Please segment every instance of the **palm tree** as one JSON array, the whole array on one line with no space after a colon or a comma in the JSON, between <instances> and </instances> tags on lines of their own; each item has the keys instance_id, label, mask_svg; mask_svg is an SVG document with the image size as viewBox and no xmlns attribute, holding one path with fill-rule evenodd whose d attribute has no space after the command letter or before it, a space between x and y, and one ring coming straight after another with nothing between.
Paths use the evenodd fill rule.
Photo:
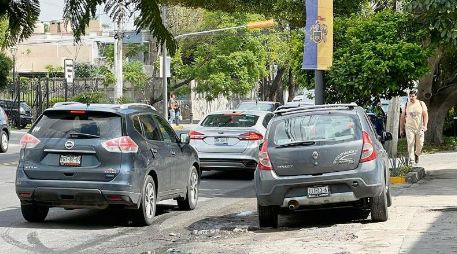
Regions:
<instances>
[{"instance_id":1,"label":"palm tree","mask_svg":"<svg viewBox=\"0 0 457 254\"><path fill-rule=\"evenodd\" d=\"M39 5L39 0L0 0L0 19L6 19L8 23L8 28L4 35L4 39L0 42L3 48L8 47L14 45L19 42L28 37L33 33L35 24L38 18L40 12Z\"/></svg>"},{"instance_id":2,"label":"palm tree","mask_svg":"<svg viewBox=\"0 0 457 254\"><path fill-rule=\"evenodd\" d=\"M167 47L172 55L176 48L176 43L172 35L163 24L160 14L159 4L157 0L65 0L64 15L64 19L70 23L75 37L76 42L80 41L80 37L85 33L85 28L88 26L90 19L94 17L98 6L105 6L105 10L114 21L118 20L121 12L121 8L125 8L124 10L127 15L133 14L134 12L139 14L135 19L134 23L138 31L145 29L151 31L152 35L156 38L159 44L166 42ZM40 7L39 0L0 0L0 19L6 17L8 21L8 30L5 35L5 39L2 43L3 47L11 46L27 38L33 33L35 24L40 13Z\"/></svg>"}]
</instances>

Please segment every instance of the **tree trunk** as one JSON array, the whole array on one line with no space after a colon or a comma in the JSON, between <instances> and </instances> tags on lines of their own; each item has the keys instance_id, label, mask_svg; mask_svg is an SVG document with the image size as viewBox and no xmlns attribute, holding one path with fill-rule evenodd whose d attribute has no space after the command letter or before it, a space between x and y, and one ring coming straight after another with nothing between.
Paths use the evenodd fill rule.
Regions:
<instances>
[{"instance_id":1,"label":"tree trunk","mask_svg":"<svg viewBox=\"0 0 457 254\"><path fill-rule=\"evenodd\" d=\"M288 83L288 102L292 101L295 95L296 89L294 82L293 75L291 67L289 70Z\"/></svg>"},{"instance_id":2,"label":"tree trunk","mask_svg":"<svg viewBox=\"0 0 457 254\"><path fill-rule=\"evenodd\" d=\"M268 100L272 101L276 101L277 99L277 95L279 91L281 83L282 77L285 71L286 70L282 67L278 67L278 70L276 76L273 81L269 91ZM282 92L281 93L282 95Z\"/></svg>"},{"instance_id":3,"label":"tree trunk","mask_svg":"<svg viewBox=\"0 0 457 254\"><path fill-rule=\"evenodd\" d=\"M443 135L443 130L445 119L450 108L457 103L457 85L453 85L439 91L433 95L429 102L428 110L429 114L428 130L426 133L425 139L427 143L440 144L444 142Z\"/></svg>"}]
</instances>

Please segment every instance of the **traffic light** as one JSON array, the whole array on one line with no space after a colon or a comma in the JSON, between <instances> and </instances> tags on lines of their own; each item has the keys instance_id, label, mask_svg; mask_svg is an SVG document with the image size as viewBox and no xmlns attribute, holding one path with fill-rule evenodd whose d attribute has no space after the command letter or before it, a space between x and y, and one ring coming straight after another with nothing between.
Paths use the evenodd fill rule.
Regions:
<instances>
[{"instance_id":1,"label":"traffic light","mask_svg":"<svg viewBox=\"0 0 457 254\"><path fill-rule=\"evenodd\" d=\"M254 22L250 22L245 26L249 29L255 29L268 28L272 28L274 25L274 21L272 18L271 20L261 21Z\"/></svg>"}]
</instances>

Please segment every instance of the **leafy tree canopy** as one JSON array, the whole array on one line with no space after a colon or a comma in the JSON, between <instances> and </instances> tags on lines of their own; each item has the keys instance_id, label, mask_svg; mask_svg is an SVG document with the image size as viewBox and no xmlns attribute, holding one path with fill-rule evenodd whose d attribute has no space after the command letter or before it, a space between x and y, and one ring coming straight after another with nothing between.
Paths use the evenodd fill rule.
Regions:
<instances>
[{"instance_id":1,"label":"leafy tree canopy","mask_svg":"<svg viewBox=\"0 0 457 254\"><path fill-rule=\"evenodd\" d=\"M426 32L415 25L410 16L389 11L382 11L375 14L366 16L354 15L348 18L336 18L335 23L335 42L334 63L327 77L327 93L329 102L338 102L342 100L357 102L361 105L369 105L374 96L389 98L403 93L402 90L413 87L413 82L427 72L426 60L430 52L421 46L421 40Z\"/></svg>"}]
</instances>

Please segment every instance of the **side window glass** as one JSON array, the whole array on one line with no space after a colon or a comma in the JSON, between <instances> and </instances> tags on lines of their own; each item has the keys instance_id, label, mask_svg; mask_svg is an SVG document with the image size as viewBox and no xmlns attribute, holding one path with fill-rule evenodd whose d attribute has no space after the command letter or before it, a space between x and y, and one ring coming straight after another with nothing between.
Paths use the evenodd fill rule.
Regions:
<instances>
[{"instance_id":1,"label":"side window glass","mask_svg":"<svg viewBox=\"0 0 457 254\"><path fill-rule=\"evenodd\" d=\"M140 120L138 115L136 115L132 117L133 127L134 125L135 130L143 136L144 136L143 129L142 131Z\"/></svg>"},{"instance_id":2,"label":"side window glass","mask_svg":"<svg viewBox=\"0 0 457 254\"><path fill-rule=\"evenodd\" d=\"M141 122L143 125L144 133L144 137L145 135L146 139L151 140L161 141L162 140L161 138L160 131L158 127L153 119L151 115L140 115L139 118Z\"/></svg>"},{"instance_id":3,"label":"side window glass","mask_svg":"<svg viewBox=\"0 0 457 254\"><path fill-rule=\"evenodd\" d=\"M172 143L177 143L176 136L175 132L174 131L170 126L167 121L166 121L161 117L154 115L154 117L157 121L159 125L160 130L163 137L164 141Z\"/></svg>"},{"instance_id":4,"label":"side window glass","mask_svg":"<svg viewBox=\"0 0 457 254\"><path fill-rule=\"evenodd\" d=\"M266 115L263 121L263 125L266 129L268 125L268 124L271 120L273 116L272 114L267 114L269 115Z\"/></svg>"}]
</instances>

